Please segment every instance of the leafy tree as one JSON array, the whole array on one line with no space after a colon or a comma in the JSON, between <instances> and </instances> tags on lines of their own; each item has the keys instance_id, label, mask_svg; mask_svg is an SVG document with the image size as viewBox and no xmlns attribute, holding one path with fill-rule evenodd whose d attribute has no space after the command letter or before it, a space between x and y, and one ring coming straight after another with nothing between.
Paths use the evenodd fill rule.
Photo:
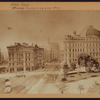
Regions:
<instances>
[{"instance_id":1,"label":"leafy tree","mask_svg":"<svg viewBox=\"0 0 100 100\"><path fill-rule=\"evenodd\" d=\"M80 92L80 95L81 93L84 89L83 85L79 84L78 88Z\"/></svg>"},{"instance_id":2,"label":"leafy tree","mask_svg":"<svg viewBox=\"0 0 100 100\"><path fill-rule=\"evenodd\" d=\"M72 62L71 65L72 70L75 70L76 68L76 63L74 62Z\"/></svg>"},{"instance_id":3,"label":"leafy tree","mask_svg":"<svg viewBox=\"0 0 100 100\"><path fill-rule=\"evenodd\" d=\"M90 94L91 92L91 94L100 93L100 83L96 82L95 81L91 87L90 86L87 92L88 93Z\"/></svg>"},{"instance_id":4,"label":"leafy tree","mask_svg":"<svg viewBox=\"0 0 100 100\"><path fill-rule=\"evenodd\" d=\"M66 90L68 93L68 86L70 85L67 85L63 82L61 82L61 83L57 85L58 89L60 90L61 94L64 94Z\"/></svg>"},{"instance_id":5,"label":"leafy tree","mask_svg":"<svg viewBox=\"0 0 100 100\"><path fill-rule=\"evenodd\" d=\"M94 67L100 71L100 65L98 61L91 56L86 54L81 54L78 59L78 65L80 66L81 65L83 60L84 60L84 64L86 68L87 72L91 72L93 67L96 66Z\"/></svg>"}]
</instances>

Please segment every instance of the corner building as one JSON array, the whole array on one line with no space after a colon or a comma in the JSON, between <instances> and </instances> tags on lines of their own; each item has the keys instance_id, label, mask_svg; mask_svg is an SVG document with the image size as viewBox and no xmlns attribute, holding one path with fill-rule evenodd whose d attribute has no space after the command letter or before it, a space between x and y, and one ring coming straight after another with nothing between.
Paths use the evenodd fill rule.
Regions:
<instances>
[{"instance_id":1,"label":"corner building","mask_svg":"<svg viewBox=\"0 0 100 100\"><path fill-rule=\"evenodd\" d=\"M29 45L26 43L21 44L19 43L15 43L15 45L12 45L7 47L8 51L9 62L8 69L9 72L13 72L24 71L31 71L35 69L40 67L41 65L41 61L43 64L43 50L42 48L42 53L40 49L36 44L36 46L30 45ZM37 50L38 49L40 50Z\"/></svg>"},{"instance_id":2,"label":"corner building","mask_svg":"<svg viewBox=\"0 0 100 100\"><path fill-rule=\"evenodd\" d=\"M41 67L44 67L44 48L41 48L37 46L39 45L35 45L34 50L34 69L37 69Z\"/></svg>"},{"instance_id":3,"label":"corner building","mask_svg":"<svg viewBox=\"0 0 100 100\"><path fill-rule=\"evenodd\" d=\"M2 52L1 53L1 48L0 50L0 64L2 64L4 60L4 56Z\"/></svg>"},{"instance_id":4,"label":"corner building","mask_svg":"<svg viewBox=\"0 0 100 100\"><path fill-rule=\"evenodd\" d=\"M84 36L77 35L75 31L73 35L66 35L64 39L64 46L65 44L64 51L64 55L65 59L69 65L70 64L73 62L77 63L78 58L80 54L85 54L83 53L91 55L94 59L95 58L100 64L100 31L96 29L92 26L89 26L86 32L86 35Z\"/></svg>"}]
</instances>

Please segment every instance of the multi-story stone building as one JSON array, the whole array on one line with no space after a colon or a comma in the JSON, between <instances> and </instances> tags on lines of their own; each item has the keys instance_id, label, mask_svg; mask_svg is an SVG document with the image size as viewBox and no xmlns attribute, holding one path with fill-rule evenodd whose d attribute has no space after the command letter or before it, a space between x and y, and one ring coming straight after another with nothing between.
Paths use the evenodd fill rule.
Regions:
<instances>
[{"instance_id":1,"label":"multi-story stone building","mask_svg":"<svg viewBox=\"0 0 100 100\"><path fill-rule=\"evenodd\" d=\"M34 63L35 69L42 67L43 69L44 65L44 48L41 48L36 45L35 44L34 51Z\"/></svg>"},{"instance_id":2,"label":"multi-story stone building","mask_svg":"<svg viewBox=\"0 0 100 100\"><path fill-rule=\"evenodd\" d=\"M73 62L77 63L77 62L79 55L83 53L91 55L93 58L97 59L98 62L100 62L100 31L96 29L92 26L89 26L89 27L86 32L86 35L84 36L77 35L75 31L73 35L66 35L64 39L64 45L65 43L64 51L65 49L64 54L65 59L69 65Z\"/></svg>"},{"instance_id":3,"label":"multi-story stone building","mask_svg":"<svg viewBox=\"0 0 100 100\"><path fill-rule=\"evenodd\" d=\"M55 61L59 61L60 59L60 48L58 43L54 42L49 42L50 50L50 62Z\"/></svg>"},{"instance_id":4,"label":"multi-story stone building","mask_svg":"<svg viewBox=\"0 0 100 100\"><path fill-rule=\"evenodd\" d=\"M44 50L44 59L46 63L49 63L50 61L50 49L46 48Z\"/></svg>"},{"instance_id":5,"label":"multi-story stone building","mask_svg":"<svg viewBox=\"0 0 100 100\"><path fill-rule=\"evenodd\" d=\"M37 68L35 67L38 66L36 65L41 66L39 65L38 64L41 61L39 59L35 59L39 57L37 56L42 53L41 52L37 50L37 46L34 47L33 45L29 45L26 43L21 44L19 43L15 43L15 45L12 45L7 47L8 49L9 63L8 69L10 73L11 72L24 71L30 71Z\"/></svg>"},{"instance_id":6,"label":"multi-story stone building","mask_svg":"<svg viewBox=\"0 0 100 100\"><path fill-rule=\"evenodd\" d=\"M60 59L60 51L61 53L59 45L57 42L48 42L48 46L45 47L44 52L45 50L44 56L45 62L50 63L55 61L59 61Z\"/></svg>"},{"instance_id":7,"label":"multi-story stone building","mask_svg":"<svg viewBox=\"0 0 100 100\"><path fill-rule=\"evenodd\" d=\"M0 64L2 64L4 60L4 56L2 52L1 53L1 48L0 50Z\"/></svg>"}]
</instances>

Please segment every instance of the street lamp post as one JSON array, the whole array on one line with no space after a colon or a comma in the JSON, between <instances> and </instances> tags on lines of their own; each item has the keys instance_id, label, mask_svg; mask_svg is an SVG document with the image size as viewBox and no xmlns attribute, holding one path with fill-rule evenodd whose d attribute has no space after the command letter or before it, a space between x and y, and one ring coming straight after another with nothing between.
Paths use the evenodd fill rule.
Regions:
<instances>
[{"instance_id":1,"label":"street lamp post","mask_svg":"<svg viewBox=\"0 0 100 100\"><path fill-rule=\"evenodd\" d=\"M23 59L24 71L24 78L25 76L26 69L25 64L25 53Z\"/></svg>"},{"instance_id":2,"label":"street lamp post","mask_svg":"<svg viewBox=\"0 0 100 100\"><path fill-rule=\"evenodd\" d=\"M68 73L68 64L66 62L63 66L64 78L63 76L62 81L66 81L67 80L66 77Z\"/></svg>"}]
</instances>

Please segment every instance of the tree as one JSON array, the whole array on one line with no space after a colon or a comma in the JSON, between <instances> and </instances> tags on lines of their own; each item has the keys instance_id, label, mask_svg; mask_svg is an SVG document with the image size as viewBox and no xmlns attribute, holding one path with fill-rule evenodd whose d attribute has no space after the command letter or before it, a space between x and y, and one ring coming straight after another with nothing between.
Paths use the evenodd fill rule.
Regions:
<instances>
[{"instance_id":1,"label":"tree","mask_svg":"<svg viewBox=\"0 0 100 100\"><path fill-rule=\"evenodd\" d=\"M4 59L4 61L3 59L0 63L0 65L2 65L8 64L8 61Z\"/></svg>"},{"instance_id":2,"label":"tree","mask_svg":"<svg viewBox=\"0 0 100 100\"><path fill-rule=\"evenodd\" d=\"M85 67L87 72L91 72L93 67L94 67L95 64L95 68L99 70L97 71L100 71L100 65L98 61L91 56L87 54L81 54L78 58L78 64L79 66L84 63Z\"/></svg>"},{"instance_id":3,"label":"tree","mask_svg":"<svg viewBox=\"0 0 100 100\"><path fill-rule=\"evenodd\" d=\"M68 93L68 86L70 85L66 85L65 82L61 82L61 83L57 85L58 89L60 90L61 94L64 94L66 90Z\"/></svg>"},{"instance_id":4,"label":"tree","mask_svg":"<svg viewBox=\"0 0 100 100\"><path fill-rule=\"evenodd\" d=\"M72 62L71 65L72 70L75 70L76 68L76 63L74 62Z\"/></svg>"},{"instance_id":5,"label":"tree","mask_svg":"<svg viewBox=\"0 0 100 100\"><path fill-rule=\"evenodd\" d=\"M84 89L83 85L79 84L78 88L80 92L80 95L81 93Z\"/></svg>"},{"instance_id":6,"label":"tree","mask_svg":"<svg viewBox=\"0 0 100 100\"><path fill-rule=\"evenodd\" d=\"M62 81L66 81L66 77L68 74L68 70L69 68L67 63L65 61L65 65L64 63L63 68L64 78L62 78Z\"/></svg>"},{"instance_id":7,"label":"tree","mask_svg":"<svg viewBox=\"0 0 100 100\"><path fill-rule=\"evenodd\" d=\"M100 83L96 82L95 81L91 87L90 86L87 92L87 93L91 94L89 93L95 94L96 93L100 93Z\"/></svg>"}]
</instances>

